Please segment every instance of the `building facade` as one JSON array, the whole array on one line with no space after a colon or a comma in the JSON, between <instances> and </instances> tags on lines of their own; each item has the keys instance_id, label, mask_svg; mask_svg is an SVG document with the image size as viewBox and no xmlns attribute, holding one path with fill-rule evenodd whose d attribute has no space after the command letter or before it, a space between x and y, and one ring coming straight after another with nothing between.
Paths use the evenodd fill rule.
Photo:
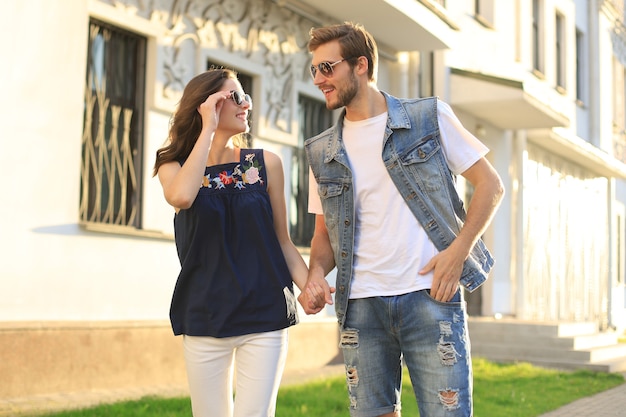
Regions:
<instances>
[{"instance_id":1,"label":"building facade","mask_svg":"<svg viewBox=\"0 0 626 417\"><path fill-rule=\"evenodd\" d=\"M348 20L362 23L376 38L380 49L379 88L401 97L437 95L451 105L465 126L491 149L488 157L503 178L508 193L484 239L498 260L489 282L479 291L467 296L472 316L504 315L523 320L596 322L601 330L626 328L626 120L625 97L626 36L623 0L401 0L397 1L263 0L29 0L2 5L8 21L2 28L1 110L3 150L0 154L3 203L0 276L0 353L14 359L0 364L0 374L14 376L0 384L0 395L13 396L52 389L53 385L31 383L40 374L68 373L73 361L63 359L64 369L38 364L39 343L58 345L59 358L65 352L124 339L135 341L136 370L101 383L86 375L70 390L159 379L181 379L182 364L168 359L178 346L164 349L156 367L144 355L153 343L169 344L168 307L179 266L173 241L173 211L164 201L158 181L152 174L155 152L165 142L171 115L188 79L211 67L222 66L238 70L244 88L254 99L250 143L277 152L283 158L291 234L305 256L313 219L306 211L308 173L302 150L303 140L331 125L337 115L326 111L321 93L314 88L309 75L308 32L311 27ZM334 332L334 313L330 308L316 317L302 316L290 354L293 366L310 351L297 343L311 329ZM460 181L459 186L469 198L472 190ZM108 358L111 352L100 345L98 353ZM146 376L142 366L159 368ZM88 357L82 366L94 370Z\"/></svg>"},{"instance_id":2,"label":"building facade","mask_svg":"<svg viewBox=\"0 0 626 417\"><path fill-rule=\"evenodd\" d=\"M480 126L475 132L497 142L493 158L501 174L508 179L508 196L498 219L491 229L497 253L498 269L482 296L482 314L498 313L531 320L597 321L600 328L624 328L623 201L624 158L621 150L624 137L624 25L623 1L579 1L535 0L506 2L474 1L475 24L464 23L459 45L445 52L450 78L448 98L455 109L475 117ZM457 18L469 20L467 10Z\"/></svg>"}]
</instances>

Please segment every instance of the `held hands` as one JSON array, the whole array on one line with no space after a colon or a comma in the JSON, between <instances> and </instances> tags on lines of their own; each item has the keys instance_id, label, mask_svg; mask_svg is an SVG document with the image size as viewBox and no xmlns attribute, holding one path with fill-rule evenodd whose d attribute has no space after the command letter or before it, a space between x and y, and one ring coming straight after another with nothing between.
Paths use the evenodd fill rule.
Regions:
<instances>
[{"instance_id":1,"label":"held hands","mask_svg":"<svg viewBox=\"0 0 626 417\"><path fill-rule=\"evenodd\" d=\"M309 276L305 287L297 298L303 308L306 314L310 315L318 313L324 308L326 304L331 305L333 304L333 300L331 294L335 292L335 288L329 286L328 282L322 277L317 277Z\"/></svg>"}]
</instances>

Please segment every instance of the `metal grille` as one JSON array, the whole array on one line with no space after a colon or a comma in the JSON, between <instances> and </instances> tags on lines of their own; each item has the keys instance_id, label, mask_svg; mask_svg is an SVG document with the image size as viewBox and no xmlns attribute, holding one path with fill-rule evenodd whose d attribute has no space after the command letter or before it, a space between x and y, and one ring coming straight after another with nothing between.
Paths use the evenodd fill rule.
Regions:
<instances>
[{"instance_id":1,"label":"metal grille","mask_svg":"<svg viewBox=\"0 0 626 417\"><path fill-rule=\"evenodd\" d=\"M143 110L145 51L145 39L100 22L91 20L90 24L84 108L84 121L82 143L80 215L81 222L106 224L139 228L141 224L140 214L141 194L140 174L142 165Z\"/></svg>"}]
</instances>

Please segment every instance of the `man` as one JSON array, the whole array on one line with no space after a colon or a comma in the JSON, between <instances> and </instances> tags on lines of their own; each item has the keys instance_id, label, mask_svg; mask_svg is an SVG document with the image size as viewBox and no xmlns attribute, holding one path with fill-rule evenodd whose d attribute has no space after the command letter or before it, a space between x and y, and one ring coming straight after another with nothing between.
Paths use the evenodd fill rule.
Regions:
<instances>
[{"instance_id":1,"label":"man","mask_svg":"<svg viewBox=\"0 0 626 417\"><path fill-rule=\"evenodd\" d=\"M378 55L375 40L360 24L347 23L310 30L309 49L312 55L311 73L315 84L324 94L328 109L345 108L336 125L304 143L313 178L311 187L309 209L316 214L315 232L312 241L307 286L299 298L307 314L317 313L327 304L332 304L334 290L324 277L337 266L335 305L341 333L340 343L346 367L351 417L400 416L400 391L403 360L408 368L422 417L448 416L472 416L472 370L465 308L460 285L472 291L483 283L494 261L480 239L496 211L504 192L500 177L484 156L489 150L463 127L448 105L435 98L401 100L378 90L376 83ZM454 178L459 173L473 185L474 193L466 214L456 192Z\"/></svg>"}]
</instances>

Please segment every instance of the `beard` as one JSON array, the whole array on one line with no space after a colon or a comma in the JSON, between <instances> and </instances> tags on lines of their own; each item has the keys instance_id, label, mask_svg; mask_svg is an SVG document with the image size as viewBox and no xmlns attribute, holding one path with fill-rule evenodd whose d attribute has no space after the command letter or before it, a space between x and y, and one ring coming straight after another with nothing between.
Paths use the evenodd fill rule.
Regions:
<instances>
[{"instance_id":1,"label":"beard","mask_svg":"<svg viewBox=\"0 0 626 417\"><path fill-rule=\"evenodd\" d=\"M337 89L337 100L335 103L331 103L327 102L327 109L331 110L335 110L348 105L354 99L358 92L358 80L356 76L351 72L349 77L345 85L342 90Z\"/></svg>"}]
</instances>

